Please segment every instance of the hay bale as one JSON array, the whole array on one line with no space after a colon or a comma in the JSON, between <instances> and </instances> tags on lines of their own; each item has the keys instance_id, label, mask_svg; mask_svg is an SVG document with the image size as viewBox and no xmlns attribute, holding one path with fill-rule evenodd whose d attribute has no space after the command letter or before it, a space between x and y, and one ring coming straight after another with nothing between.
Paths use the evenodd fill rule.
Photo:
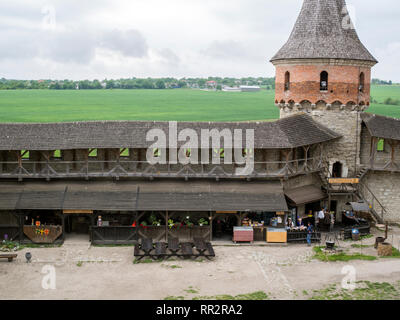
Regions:
<instances>
[{"instance_id":1,"label":"hay bale","mask_svg":"<svg viewBox=\"0 0 400 320\"><path fill-rule=\"evenodd\" d=\"M392 246L391 244L385 242L383 243L379 243L378 246L378 255L381 256L391 256L393 255Z\"/></svg>"}]
</instances>

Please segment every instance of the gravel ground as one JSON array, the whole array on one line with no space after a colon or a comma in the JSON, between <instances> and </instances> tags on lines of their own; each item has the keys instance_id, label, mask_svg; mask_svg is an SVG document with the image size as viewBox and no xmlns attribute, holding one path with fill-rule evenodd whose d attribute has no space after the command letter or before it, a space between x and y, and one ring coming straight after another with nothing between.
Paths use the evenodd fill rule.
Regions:
<instances>
[{"instance_id":1,"label":"gravel ground","mask_svg":"<svg viewBox=\"0 0 400 320\"><path fill-rule=\"evenodd\" d=\"M357 280L368 280L374 282L392 282L400 280L400 259L380 259L373 261L323 262L313 259L313 249L305 245L271 246L215 246L216 258L212 261L196 261L170 260L165 262L133 264L133 247L94 247L83 241L68 241L60 248L40 248L24 249L18 252L18 258L12 264L4 260L0 261L0 299L154 299L164 299L171 296L191 299L200 296L213 296L223 294L234 295L265 291L271 299L306 299L302 292L316 290L333 283L341 283L343 277L342 268L348 265L355 266ZM42 282L46 274L42 273L45 266L54 266L56 274L56 289L42 289ZM354 252L377 255L373 248L356 249L351 247L352 242L341 242L342 246ZM400 232L398 228L394 228L391 233L394 237L394 244L400 240ZM27 251L32 253L33 258L31 263L26 263L24 256ZM373 245L374 238L363 241L363 245ZM375 236L383 233L375 232Z\"/></svg>"}]
</instances>

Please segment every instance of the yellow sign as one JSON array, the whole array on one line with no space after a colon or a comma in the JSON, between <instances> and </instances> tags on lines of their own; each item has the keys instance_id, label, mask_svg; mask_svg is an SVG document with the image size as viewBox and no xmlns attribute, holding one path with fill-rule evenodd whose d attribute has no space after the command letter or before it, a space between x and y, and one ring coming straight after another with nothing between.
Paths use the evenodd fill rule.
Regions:
<instances>
[{"instance_id":1,"label":"yellow sign","mask_svg":"<svg viewBox=\"0 0 400 320\"><path fill-rule=\"evenodd\" d=\"M63 210L63 214L93 214L93 210Z\"/></svg>"},{"instance_id":2,"label":"yellow sign","mask_svg":"<svg viewBox=\"0 0 400 320\"><path fill-rule=\"evenodd\" d=\"M330 178L329 181L330 184L359 184L360 182L359 178Z\"/></svg>"}]
</instances>

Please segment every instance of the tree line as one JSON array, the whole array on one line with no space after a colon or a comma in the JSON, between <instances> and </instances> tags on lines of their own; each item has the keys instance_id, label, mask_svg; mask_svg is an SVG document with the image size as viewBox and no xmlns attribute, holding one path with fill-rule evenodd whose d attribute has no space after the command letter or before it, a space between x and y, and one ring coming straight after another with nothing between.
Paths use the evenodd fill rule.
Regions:
<instances>
[{"instance_id":1,"label":"tree line","mask_svg":"<svg viewBox=\"0 0 400 320\"><path fill-rule=\"evenodd\" d=\"M258 86L271 90L275 89L275 78L251 77L244 78L212 77L206 78L137 78L93 80L81 80L77 81L71 80L24 80L0 79L0 90L36 89L63 90L83 90L106 89L165 89L188 88L198 88L202 89L211 88L221 90L224 86L233 87L237 87L241 85Z\"/></svg>"}]
</instances>

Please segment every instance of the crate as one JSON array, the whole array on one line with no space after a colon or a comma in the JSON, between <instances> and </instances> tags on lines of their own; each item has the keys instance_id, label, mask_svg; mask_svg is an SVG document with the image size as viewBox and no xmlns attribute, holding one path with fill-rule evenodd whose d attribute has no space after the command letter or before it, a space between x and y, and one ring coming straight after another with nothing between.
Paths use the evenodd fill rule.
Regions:
<instances>
[{"instance_id":1,"label":"crate","mask_svg":"<svg viewBox=\"0 0 400 320\"><path fill-rule=\"evenodd\" d=\"M254 240L254 231L252 228L248 228L244 229L235 228L234 231L233 240L235 243L238 242L253 242Z\"/></svg>"}]
</instances>

